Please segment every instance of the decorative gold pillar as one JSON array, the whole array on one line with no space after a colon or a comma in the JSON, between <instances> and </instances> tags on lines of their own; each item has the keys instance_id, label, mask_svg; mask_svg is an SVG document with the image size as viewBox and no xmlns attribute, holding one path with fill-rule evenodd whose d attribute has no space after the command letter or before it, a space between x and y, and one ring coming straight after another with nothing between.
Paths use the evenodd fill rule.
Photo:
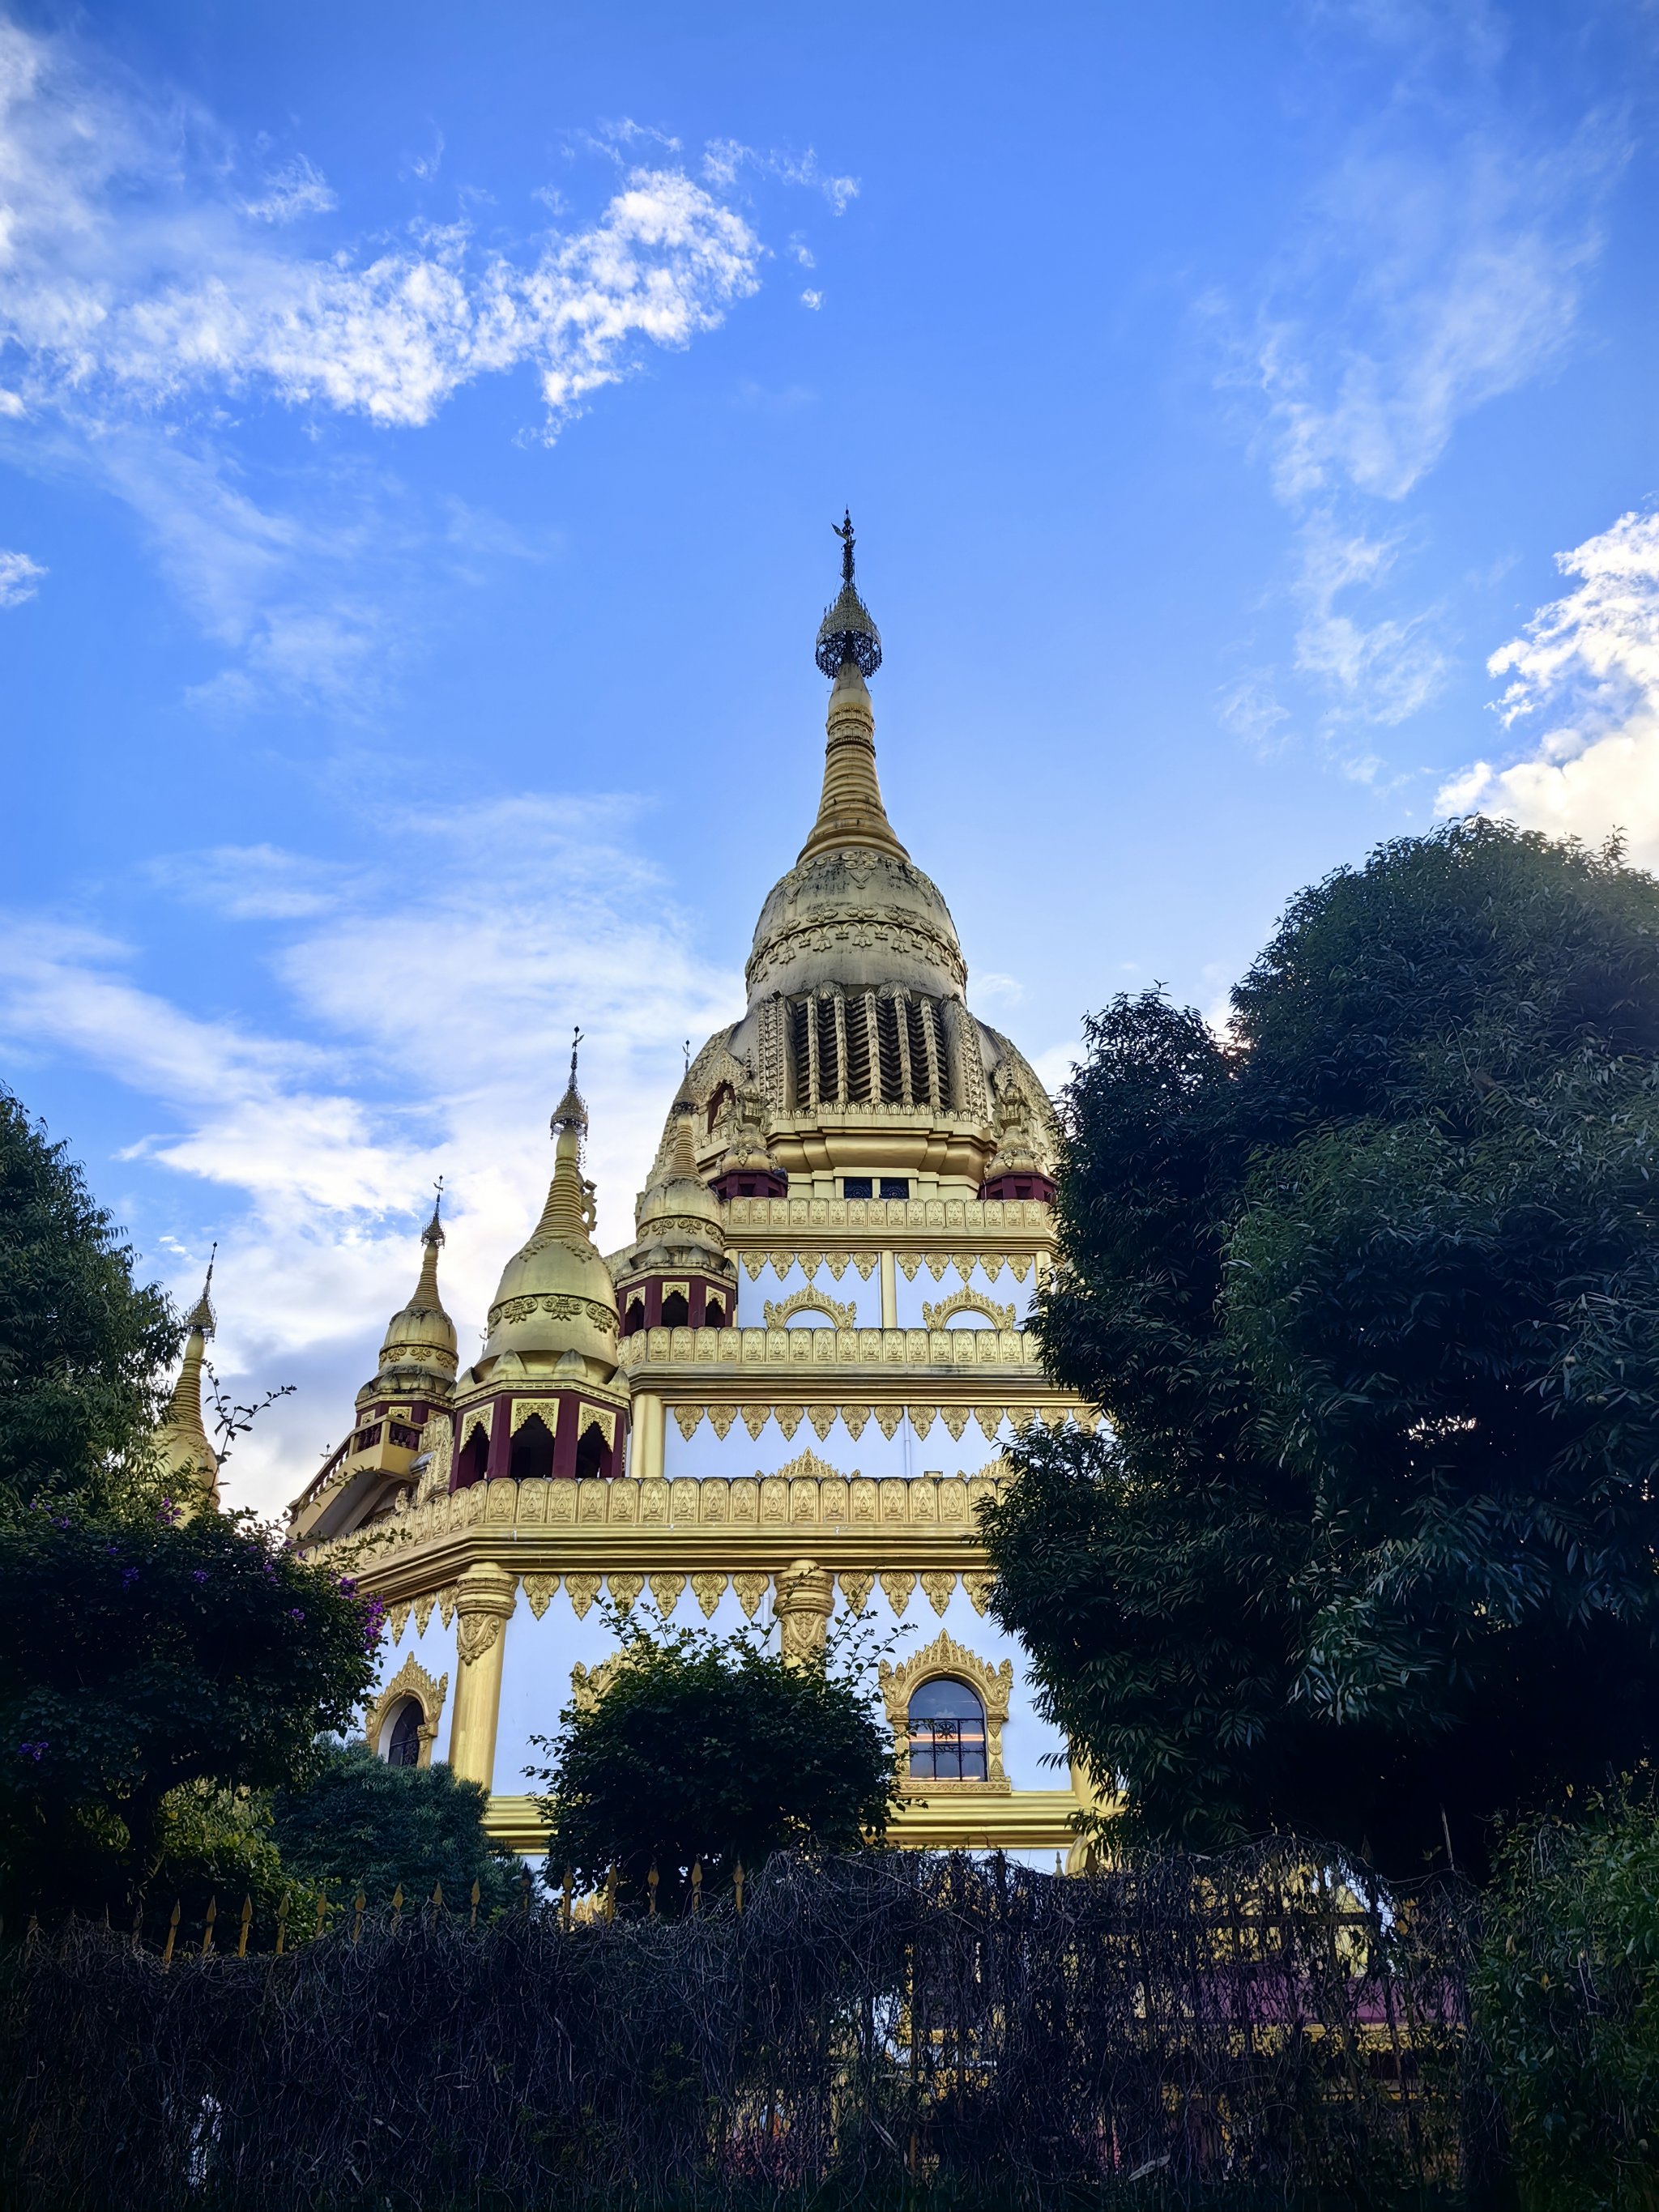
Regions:
<instances>
[{"instance_id":1,"label":"decorative gold pillar","mask_svg":"<svg viewBox=\"0 0 1659 2212\"><path fill-rule=\"evenodd\" d=\"M515 1607L516 1577L497 1566L480 1562L467 1568L458 1580L456 1600L459 1669L449 1763L456 1775L491 1788L505 1645L505 1627Z\"/></svg>"},{"instance_id":2,"label":"decorative gold pillar","mask_svg":"<svg viewBox=\"0 0 1659 2212\"><path fill-rule=\"evenodd\" d=\"M629 1474L639 1480L663 1478L665 1460L665 1405L659 1394L643 1390L634 1395L630 1402L630 1446L629 1462Z\"/></svg>"},{"instance_id":3,"label":"decorative gold pillar","mask_svg":"<svg viewBox=\"0 0 1659 2212\"><path fill-rule=\"evenodd\" d=\"M774 1609L779 1625L781 1656L789 1665L811 1665L822 1657L834 1601L831 1575L809 1559L793 1561L778 1578Z\"/></svg>"},{"instance_id":4,"label":"decorative gold pillar","mask_svg":"<svg viewBox=\"0 0 1659 2212\"><path fill-rule=\"evenodd\" d=\"M1092 1819L1111 1810L1111 1801L1099 1791L1086 1761L1074 1746L1067 1745L1070 1785L1082 1813ZM1098 1861L1099 1845L1091 1838L1079 1837L1068 1849L1066 1864L1066 1874L1080 1875L1091 1872Z\"/></svg>"},{"instance_id":5,"label":"decorative gold pillar","mask_svg":"<svg viewBox=\"0 0 1659 2212\"><path fill-rule=\"evenodd\" d=\"M879 1272L881 1312L881 1325L884 1329L897 1328L896 1273L895 1255L892 1249L882 1249L879 1256Z\"/></svg>"}]
</instances>

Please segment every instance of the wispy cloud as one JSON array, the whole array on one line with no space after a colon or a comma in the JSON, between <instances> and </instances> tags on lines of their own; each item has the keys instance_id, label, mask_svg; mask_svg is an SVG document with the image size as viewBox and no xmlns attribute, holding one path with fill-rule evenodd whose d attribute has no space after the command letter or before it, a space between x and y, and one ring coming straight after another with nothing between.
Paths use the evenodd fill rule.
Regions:
<instances>
[{"instance_id":1,"label":"wispy cloud","mask_svg":"<svg viewBox=\"0 0 1659 2212\"><path fill-rule=\"evenodd\" d=\"M449 1305L471 1345L502 1265L532 1224L551 1164L545 1130L574 1024L580 1022L603 1233L614 1244L630 1234L631 1200L655 1148L678 1063L668 1039L705 1035L742 1008L739 980L700 961L659 878L635 849L629 804L526 794L437 817L412 812L392 824L406 869L339 868L267 845L177 855L151 872L164 890L230 922L263 925L290 1018L273 1027L210 1018L139 982L130 949L94 932L21 915L0 936L0 1040L12 1055L63 1055L101 1071L143 1103L130 1158L164 1174L174 1190L180 1291L199 1261L192 1223L221 1237L222 1361L228 1372L301 1378L303 1393L238 1459L238 1496L275 1505L306 1479L320 1442L342 1427L388 1314L408 1291L418 1211L439 1173L453 1194L445 1267Z\"/></svg>"},{"instance_id":2,"label":"wispy cloud","mask_svg":"<svg viewBox=\"0 0 1659 2212\"><path fill-rule=\"evenodd\" d=\"M836 174L823 169L811 148L800 155L775 149L757 149L732 138L708 141L702 155L702 173L706 180L720 189L730 189L745 169L818 192L828 203L833 215L841 216L860 191L860 180L851 175Z\"/></svg>"},{"instance_id":3,"label":"wispy cloud","mask_svg":"<svg viewBox=\"0 0 1659 2212\"><path fill-rule=\"evenodd\" d=\"M234 664L192 695L204 705L238 708L274 690L339 708L374 704L397 657L385 569L387 504L400 496L388 470L362 459L354 481L326 443L287 488L249 475L247 422L257 403L293 413L316 436L332 421L408 433L431 423L469 384L517 374L533 378L541 408L533 434L550 441L604 392L634 377L651 354L683 350L759 288L767 252L747 210L731 204L711 174L690 174L672 133L624 119L593 137L619 171L599 206L514 241L498 222L486 244L466 220L357 235L329 181L302 152L255 167L211 115L168 88L147 88L108 65L86 41L0 20L0 424L8 459L40 471L80 471L132 508L159 551L165 573ZM854 180L825 177L811 155L796 159L734 149L732 161L845 204ZM435 131L433 153L407 165L417 182L435 175L443 139Z\"/></svg>"},{"instance_id":4,"label":"wispy cloud","mask_svg":"<svg viewBox=\"0 0 1659 2212\"><path fill-rule=\"evenodd\" d=\"M1445 13L1402 4L1324 9L1310 20L1334 64L1371 69L1379 96L1308 200L1251 306L1212 299L1207 311L1224 337L1223 386L1242 397L1249 434L1295 526L1286 592L1297 611L1288 666L1258 665L1230 689L1223 715L1253 741L1281 744L1305 710L1345 767L1356 765L1344 732L1354 725L1398 726L1439 694L1453 663L1441 607L1412 604L1399 531L1374 519L1406 503L1442 459L1459 424L1474 411L1553 369L1574 343L1587 283L1601 252L1602 203L1626 150L1619 119L1593 113L1566 136L1552 135L1506 95L1499 27L1480 9Z\"/></svg>"},{"instance_id":5,"label":"wispy cloud","mask_svg":"<svg viewBox=\"0 0 1659 2212\"><path fill-rule=\"evenodd\" d=\"M14 607L33 597L46 570L27 555L15 550L0 551L0 609Z\"/></svg>"},{"instance_id":6,"label":"wispy cloud","mask_svg":"<svg viewBox=\"0 0 1659 2212\"><path fill-rule=\"evenodd\" d=\"M1508 682L1493 710L1505 731L1518 735L1539 728L1530 748L1506 764L1479 760L1442 787L1437 800L1443 813L1478 810L1507 817L1531 828L1599 842L1615 829L1626 834L1633 857L1647 866L1659 866L1659 513L1626 513L1607 531L1556 558L1564 575L1578 580L1575 588L1540 609L1521 634L1490 656L1488 672Z\"/></svg>"}]
</instances>

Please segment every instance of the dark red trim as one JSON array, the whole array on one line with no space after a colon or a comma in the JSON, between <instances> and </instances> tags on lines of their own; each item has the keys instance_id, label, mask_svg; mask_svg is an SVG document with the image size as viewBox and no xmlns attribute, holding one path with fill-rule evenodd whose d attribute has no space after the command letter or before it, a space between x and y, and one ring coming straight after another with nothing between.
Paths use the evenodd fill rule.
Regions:
<instances>
[{"instance_id":1,"label":"dark red trim","mask_svg":"<svg viewBox=\"0 0 1659 2212\"><path fill-rule=\"evenodd\" d=\"M1055 1187L1051 1179L1039 1173L1002 1176L982 1183L979 1194L980 1200L1032 1200L1051 1205L1055 1196Z\"/></svg>"}]
</instances>

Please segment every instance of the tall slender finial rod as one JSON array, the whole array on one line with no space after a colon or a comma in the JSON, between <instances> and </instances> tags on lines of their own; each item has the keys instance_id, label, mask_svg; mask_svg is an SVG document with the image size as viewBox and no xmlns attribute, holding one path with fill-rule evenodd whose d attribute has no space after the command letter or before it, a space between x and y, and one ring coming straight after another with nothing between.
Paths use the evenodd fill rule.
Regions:
<instances>
[{"instance_id":1,"label":"tall slender finial rod","mask_svg":"<svg viewBox=\"0 0 1659 2212\"><path fill-rule=\"evenodd\" d=\"M854 582L854 532L850 516L850 507L844 511L844 519L842 526L832 526L832 532L842 541L842 582L844 587L851 587Z\"/></svg>"},{"instance_id":2,"label":"tall slender finial rod","mask_svg":"<svg viewBox=\"0 0 1659 2212\"><path fill-rule=\"evenodd\" d=\"M881 664L882 653L879 633L859 593L854 580L854 532L848 507L842 525L830 527L842 544L842 590L835 605L825 613L816 640L815 661L823 674L835 680L849 660L865 678L873 675Z\"/></svg>"},{"instance_id":3,"label":"tall slender finial rod","mask_svg":"<svg viewBox=\"0 0 1659 2212\"><path fill-rule=\"evenodd\" d=\"M577 1078L578 1054L580 1045L584 1040L584 1034L579 1025L574 1029L570 1060L570 1084L574 1089Z\"/></svg>"}]
</instances>

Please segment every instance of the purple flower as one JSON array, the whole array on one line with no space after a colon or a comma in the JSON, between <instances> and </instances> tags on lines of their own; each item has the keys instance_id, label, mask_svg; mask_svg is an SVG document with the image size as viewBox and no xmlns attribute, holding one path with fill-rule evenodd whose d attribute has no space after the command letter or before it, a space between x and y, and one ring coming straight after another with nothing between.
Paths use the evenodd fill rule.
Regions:
<instances>
[{"instance_id":1,"label":"purple flower","mask_svg":"<svg viewBox=\"0 0 1659 2212\"><path fill-rule=\"evenodd\" d=\"M355 1577L343 1577L339 1579L338 1587L343 1594L351 1595L356 1593L357 1583Z\"/></svg>"},{"instance_id":2,"label":"purple flower","mask_svg":"<svg viewBox=\"0 0 1659 2212\"><path fill-rule=\"evenodd\" d=\"M289 1617L297 1621L303 1623L306 1617L304 1611L299 1608L291 1608L289 1613Z\"/></svg>"},{"instance_id":3,"label":"purple flower","mask_svg":"<svg viewBox=\"0 0 1659 2212\"><path fill-rule=\"evenodd\" d=\"M199 1585L205 1583L209 1577L207 1571L201 1569L192 1571L191 1578L192 1582Z\"/></svg>"},{"instance_id":4,"label":"purple flower","mask_svg":"<svg viewBox=\"0 0 1659 2212\"><path fill-rule=\"evenodd\" d=\"M48 1747L45 1741L22 1742L18 1747L18 1755L39 1763Z\"/></svg>"},{"instance_id":5,"label":"purple flower","mask_svg":"<svg viewBox=\"0 0 1659 2212\"><path fill-rule=\"evenodd\" d=\"M131 1587L138 1578L139 1570L135 1566L128 1566L123 1570L121 1577L121 1585L124 1589Z\"/></svg>"}]
</instances>

